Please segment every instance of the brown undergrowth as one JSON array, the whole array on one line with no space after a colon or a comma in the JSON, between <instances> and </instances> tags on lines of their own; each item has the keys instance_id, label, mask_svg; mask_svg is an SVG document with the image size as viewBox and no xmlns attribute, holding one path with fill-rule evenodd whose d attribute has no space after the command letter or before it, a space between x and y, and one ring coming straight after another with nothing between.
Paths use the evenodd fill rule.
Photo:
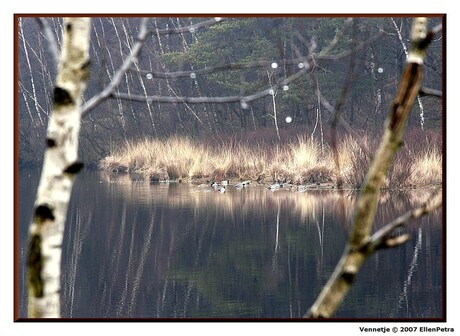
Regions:
<instances>
[{"instance_id":1,"label":"brown undergrowth","mask_svg":"<svg viewBox=\"0 0 460 336\"><path fill-rule=\"evenodd\" d=\"M140 174L154 181L173 180L192 181L209 181L227 179L236 182L243 180L250 180L265 183L280 181L298 184L311 184L336 183L340 175L345 187L358 188L362 185L378 141L378 137L364 136L358 139L346 136L339 140L337 151L338 167L332 150L329 145L321 143L306 136L299 136L295 139L283 144L269 144L261 142L254 143L231 141L212 145L182 137L175 136L165 140L147 139L136 142L128 142L99 162L99 168L106 171ZM403 144L389 170L385 187L411 187L439 185L442 181L442 164L441 135L432 131L420 131L414 130L407 133Z\"/></svg>"}]
</instances>

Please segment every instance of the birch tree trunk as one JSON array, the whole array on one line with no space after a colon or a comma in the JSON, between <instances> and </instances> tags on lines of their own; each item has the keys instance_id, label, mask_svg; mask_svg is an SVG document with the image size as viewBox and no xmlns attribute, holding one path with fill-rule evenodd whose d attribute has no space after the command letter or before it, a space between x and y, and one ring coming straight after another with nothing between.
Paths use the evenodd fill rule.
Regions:
<instances>
[{"instance_id":1,"label":"birch tree trunk","mask_svg":"<svg viewBox=\"0 0 460 336\"><path fill-rule=\"evenodd\" d=\"M84 18L73 17L63 19L64 26L63 39L57 77L53 95L53 110L50 117L47 132L47 148L45 152L42 173L34 206L34 211L29 230L28 263L28 317L33 318L55 318L60 317L60 272L63 234L68 204L70 199L74 178L83 165L77 158L81 113L81 98L86 86L86 82L89 75L89 56L90 18Z\"/></svg>"}]
</instances>

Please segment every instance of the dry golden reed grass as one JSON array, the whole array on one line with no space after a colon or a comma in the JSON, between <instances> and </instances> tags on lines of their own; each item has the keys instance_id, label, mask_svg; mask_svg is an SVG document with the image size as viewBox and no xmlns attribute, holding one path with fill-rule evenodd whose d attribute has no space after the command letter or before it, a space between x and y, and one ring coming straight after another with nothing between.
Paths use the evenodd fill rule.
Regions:
<instances>
[{"instance_id":1,"label":"dry golden reed grass","mask_svg":"<svg viewBox=\"0 0 460 336\"><path fill-rule=\"evenodd\" d=\"M441 183L442 169L442 156L440 152L433 149L431 149L424 153L423 153L415 158L410 170L410 174L408 178L408 183L412 185L421 185L423 186Z\"/></svg>"},{"instance_id":2,"label":"dry golden reed grass","mask_svg":"<svg viewBox=\"0 0 460 336\"><path fill-rule=\"evenodd\" d=\"M230 179L234 181L245 180L257 180L263 182L286 181L298 184L321 183L336 183L339 171L345 186L359 188L362 184L377 144L377 139L373 141L367 136L357 140L348 135L338 143L337 157L341 170L337 169L335 157L331 148L327 146L321 147L320 143L307 136L300 136L295 140L283 145L254 144L231 142L218 145L209 145L183 137L174 136L165 140L147 139L136 142L127 142L120 148L100 162L99 166L101 170L138 173L155 180L180 180L189 181ZM410 140L398 154L393 165L389 171L386 187L424 186L442 183L442 155L439 144L432 144L431 148L410 147Z\"/></svg>"}]
</instances>

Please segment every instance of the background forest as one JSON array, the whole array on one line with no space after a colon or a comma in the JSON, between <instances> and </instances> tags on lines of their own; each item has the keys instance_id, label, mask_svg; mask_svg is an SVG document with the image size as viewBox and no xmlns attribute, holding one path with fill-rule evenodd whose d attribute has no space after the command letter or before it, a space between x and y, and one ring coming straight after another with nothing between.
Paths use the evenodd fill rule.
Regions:
<instances>
[{"instance_id":1,"label":"background forest","mask_svg":"<svg viewBox=\"0 0 460 336\"><path fill-rule=\"evenodd\" d=\"M88 164L95 164L126 142L150 138L163 139L176 135L212 143L233 141L274 143L290 141L300 134L323 136L334 117L324 106L325 101L333 105L340 101L342 117L354 129L373 138L380 134L391 100L394 96L406 56L404 47L409 48L410 17L367 17L350 19L345 17L241 17L214 18L217 23L200 29L186 28L210 19L201 17L152 17L150 23L156 32L149 37L133 67L127 72L117 89L118 96L104 101L82 120L80 158ZM47 39L36 18L19 18L18 81L19 165L40 163L44 149L47 120L52 107L52 91L56 70ZM92 19L91 54L91 74L85 96L86 101L105 87L130 52L139 28L140 18L102 17ZM442 114L439 99L428 96L418 100L408 123L408 129L441 132ZM424 86L441 91L442 83L442 38L432 42L426 58ZM248 96L272 87L276 83L281 84L272 93L246 103L242 101L221 102L217 99L204 103L187 102L183 97L235 97ZM314 67L286 85L282 85L284 79L296 73L303 64L300 60L307 55L315 55ZM58 44L61 40L62 18L48 18ZM345 100L340 100L346 80L351 81ZM430 18L430 26L440 23L441 18ZM279 131L277 135L274 123L274 110ZM359 48L352 58L349 50ZM286 123L286 117L292 117L292 122Z\"/></svg>"}]
</instances>

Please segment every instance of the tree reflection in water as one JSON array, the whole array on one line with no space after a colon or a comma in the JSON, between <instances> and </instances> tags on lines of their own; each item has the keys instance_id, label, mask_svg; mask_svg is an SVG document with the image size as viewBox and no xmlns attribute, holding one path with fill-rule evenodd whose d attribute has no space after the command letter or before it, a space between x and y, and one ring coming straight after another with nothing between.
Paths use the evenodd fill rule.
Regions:
<instances>
[{"instance_id":1,"label":"tree reflection in water","mask_svg":"<svg viewBox=\"0 0 460 336\"><path fill-rule=\"evenodd\" d=\"M187 184L154 184L125 175L110 175L86 171L77 181L69 211L64 243L62 291L62 317L100 318L300 318L313 302L333 270L345 244L355 198L354 193L345 193L343 197L335 190L313 190L300 193L281 189L274 192L255 186L238 190L230 185L225 194ZM368 259L336 317L353 318L438 318L442 316L442 216L439 210L409 225L413 240L403 246L377 254ZM411 190L403 192L390 191L382 193L375 230L424 200L431 190ZM30 171L20 174L20 184L30 189L27 193L20 190L21 208L26 209L32 202L28 175L40 172ZM25 248L27 240L27 212L20 219L20 250ZM26 316L26 300L23 275L20 279L20 315Z\"/></svg>"}]
</instances>

